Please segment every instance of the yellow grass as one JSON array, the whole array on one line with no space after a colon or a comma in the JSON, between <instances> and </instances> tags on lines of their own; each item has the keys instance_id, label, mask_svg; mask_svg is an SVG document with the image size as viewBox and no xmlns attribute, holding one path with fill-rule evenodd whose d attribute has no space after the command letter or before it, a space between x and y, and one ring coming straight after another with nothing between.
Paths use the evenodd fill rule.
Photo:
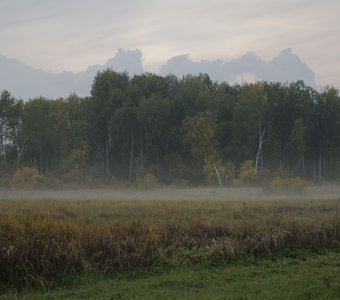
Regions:
<instances>
[{"instance_id":1,"label":"yellow grass","mask_svg":"<svg viewBox=\"0 0 340 300\"><path fill-rule=\"evenodd\" d=\"M202 255L207 259L229 261L237 256L248 255L273 255L294 249L307 249L314 251L339 247L340 239L340 220L336 212L337 200L328 200L286 199L287 200L217 201L126 201L68 201L64 200L44 201L16 201L12 200L0 202L0 285L22 285L43 284L64 275L95 270L105 272L128 270L177 260L196 263Z\"/></svg>"}]
</instances>

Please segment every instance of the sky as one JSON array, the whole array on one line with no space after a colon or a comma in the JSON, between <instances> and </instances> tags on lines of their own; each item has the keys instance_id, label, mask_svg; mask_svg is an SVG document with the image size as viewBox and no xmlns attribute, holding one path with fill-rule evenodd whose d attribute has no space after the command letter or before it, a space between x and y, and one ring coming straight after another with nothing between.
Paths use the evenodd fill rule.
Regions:
<instances>
[{"instance_id":1,"label":"sky","mask_svg":"<svg viewBox=\"0 0 340 300\"><path fill-rule=\"evenodd\" d=\"M191 60L212 59L232 60L251 51L261 58L269 61L284 49L291 48L315 73L318 85L333 85L340 88L340 23L339 18L340 0L212 0L208 1L188 0L60 0L0 0L0 54L20 60L31 66L52 72L69 71L77 72L86 69L88 65L101 64L115 55L118 49L140 49L143 54L143 62L145 71L156 72L170 57L189 53Z\"/></svg>"}]
</instances>

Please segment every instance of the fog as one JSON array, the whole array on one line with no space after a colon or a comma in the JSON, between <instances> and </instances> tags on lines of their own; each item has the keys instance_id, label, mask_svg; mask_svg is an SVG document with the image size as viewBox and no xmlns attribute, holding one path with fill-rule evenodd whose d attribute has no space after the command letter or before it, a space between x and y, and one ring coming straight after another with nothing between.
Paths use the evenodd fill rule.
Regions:
<instances>
[{"instance_id":1,"label":"fog","mask_svg":"<svg viewBox=\"0 0 340 300\"><path fill-rule=\"evenodd\" d=\"M255 200L281 200L294 198L315 200L320 199L337 199L340 195L340 186L332 185L325 185L323 186L317 186L309 187L301 194L284 193L276 194L268 194L263 192L261 188L226 188L210 187L182 188L170 187L144 190L138 189L107 188L95 189L86 189L82 188L76 189L48 190L44 189L40 190L37 189L31 190L0 189L0 200L166 200L238 200L242 201Z\"/></svg>"}]
</instances>

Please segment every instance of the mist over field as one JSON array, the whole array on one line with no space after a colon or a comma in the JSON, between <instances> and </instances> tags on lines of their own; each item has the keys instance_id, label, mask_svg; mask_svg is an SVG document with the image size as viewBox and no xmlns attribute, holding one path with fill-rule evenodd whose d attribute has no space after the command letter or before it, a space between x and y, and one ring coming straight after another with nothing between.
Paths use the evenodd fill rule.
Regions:
<instances>
[{"instance_id":1,"label":"mist over field","mask_svg":"<svg viewBox=\"0 0 340 300\"><path fill-rule=\"evenodd\" d=\"M327 199L327 200L340 198L340 186L336 185L327 185L323 186L313 186L309 187L301 193L294 193L287 191L274 194L266 193L259 187L226 188L212 187L181 188L171 187L148 189L120 188L95 188L89 189L85 188L69 189L0 189L0 200L112 200L116 201L133 200L176 200L174 201L183 200L227 200L237 200L241 201L262 200L283 200L281 201L294 199L317 200Z\"/></svg>"}]
</instances>

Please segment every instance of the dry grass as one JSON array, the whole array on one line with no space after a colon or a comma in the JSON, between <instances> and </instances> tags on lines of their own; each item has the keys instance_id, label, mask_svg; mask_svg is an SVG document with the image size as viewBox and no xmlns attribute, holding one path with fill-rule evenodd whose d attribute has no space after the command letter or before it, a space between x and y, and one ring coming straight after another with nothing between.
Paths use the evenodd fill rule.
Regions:
<instances>
[{"instance_id":1,"label":"dry grass","mask_svg":"<svg viewBox=\"0 0 340 300\"><path fill-rule=\"evenodd\" d=\"M292 249L309 249L314 250L340 248L340 221L336 212L336 200L313 201L292 199L284 201L252 201L248 203L237 201L174 201L170 202L158 201L0 201L0 285L9 286L21 286L44 285L65 275L95 270L107 273L144 267L175 260L184 260L188 263L195 263L201 258L195 254L199 252L208 259L230 261L237 255L271 255Z\"/></svg>"}]
</instances>

